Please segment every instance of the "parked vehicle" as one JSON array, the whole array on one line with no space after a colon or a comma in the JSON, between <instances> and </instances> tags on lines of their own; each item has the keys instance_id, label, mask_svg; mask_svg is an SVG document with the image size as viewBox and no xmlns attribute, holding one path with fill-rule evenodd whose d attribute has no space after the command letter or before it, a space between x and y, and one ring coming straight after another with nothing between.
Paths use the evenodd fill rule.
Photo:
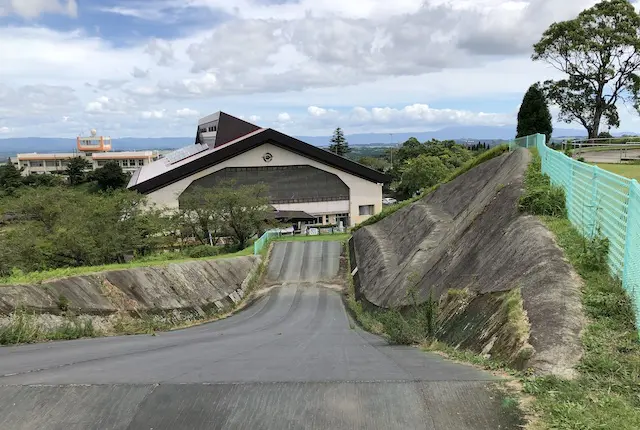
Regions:
<instances>
[{"instance_id":1,"label":"parked vehicle","mask_svg":"<svg viewBox=\"0 0 640 430\"><path fill-rule=\"evenodd\" d=\"M382 199L382 204L385 205L390 205L398 203L396 199L387 197Z\"/></svg>"}]
</instances>

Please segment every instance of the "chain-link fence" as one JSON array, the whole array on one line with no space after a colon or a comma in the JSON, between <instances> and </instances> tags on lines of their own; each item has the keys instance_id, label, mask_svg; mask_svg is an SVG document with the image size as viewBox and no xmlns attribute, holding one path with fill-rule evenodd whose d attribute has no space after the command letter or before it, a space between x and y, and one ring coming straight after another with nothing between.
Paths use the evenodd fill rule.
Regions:
<instances>
[{"instance_id":1,"label":"chain-link fence","mask_svg":"<svg viewBox=\"0 0 640 430\"><path fill-rule=\"evenodd\" d=\"M635 308L638 328L640 329L640 186L638 182L606 171L598 167L574 160L563 153L550 148L546 144L545 135L538 134L517 139L511 143L511 147L537 148L542 161L542 172L549 176L553 184L560 186L565 190L568 215L570 221L587 237L602 235L608 238L610 243L609 266L613 275L621 279L624 287L632 298Z\"/></svg>"}]
</instances>

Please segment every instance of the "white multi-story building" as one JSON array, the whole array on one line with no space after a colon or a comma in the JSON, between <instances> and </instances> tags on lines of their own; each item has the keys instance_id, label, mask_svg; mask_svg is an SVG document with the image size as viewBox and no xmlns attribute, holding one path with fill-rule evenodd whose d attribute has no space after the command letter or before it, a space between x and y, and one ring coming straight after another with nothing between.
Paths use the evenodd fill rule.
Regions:
<instances>
[{"instance_id":1,"label":"white multi-story building","mask_svg":"<svg viewBox=\"0 0 640 430\"><path fill-rule=\"evenodd\" d=\"M81 157L88 161L91 171L101 167L112 161L117 162L125 172L132 173L138 169L151 163L159 158L159 153L155 151L146 151L112 152L111 137L96 136L96 131L92 130L90 137L77 137L77 152L69 153L20 153L15 157L11 157L11 161L17 168L22 170L23 175L60 173L64 172L68 165L70 158Z\"/></svg>"}]
</instances>

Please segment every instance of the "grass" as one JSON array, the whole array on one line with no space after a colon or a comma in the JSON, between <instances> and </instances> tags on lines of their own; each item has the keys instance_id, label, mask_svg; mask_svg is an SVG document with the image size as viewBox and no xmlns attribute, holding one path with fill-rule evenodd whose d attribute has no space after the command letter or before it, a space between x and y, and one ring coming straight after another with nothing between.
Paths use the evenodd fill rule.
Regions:
<instances>
[{"instance_id":1,"label":"grass","mask_svg":"<svg viewBox=\"0 0 640 430\"><path fill-rule=\"evenodd\" d=\"M412 203L425 197L438 189L440 185L450 182L475 167L483 163L499 156L509 151L509 146L505 144L497 146L481 154L470 160L454 171L442 182L426 190L424 190L422 194L389 206L385 208L379 213L372 216L352 229L352 233L363 227L376 223Z\"/></svg>"},{"instance_id":2,"label":"grass","mask_svg":"<svg viewBox=\"0 0 640 430\"><path fill-rule=\"evenodd\" d=\"M615 164L601 163L596 165L603 169L616 174L626 177L630 179L635 179L640 181L640 164Z\"/></svg>"},{"instance_id":3,"label":"grass","mask_svg":"<svg viewBox=\"0 0 640 430\"><path fill-rule=\"evenodd\" d=\"M278 238L273 239L273 241L285 242L298 241L345 241L349 239L350 235L348 232L343 234L331 234L311 236L282 236Z\"/></svg>"},{"instance_id":4,"label":"grass","mask_svg":"<svg viewBox=\"0 0 640 430\"><path fill-rule=\"evenodd\" d=\"M529 378L524 381L525 392L536 397L534 406L547 428L558 429L593 430L600 429L635 430L640 428L640 347L631 300L622 287L620 282L609 275L606 265L593 263L592 259L585 259L585 252L593 243L583 238L567 219L544 216L543 222L555 235L558 243L571 263L584 281L583 294L583 305L589 321L582 339L585 353L578 367L579 377L571 381L551 377Z\"/></svg>"},{"instance_id":5,"label":"grass","mask_svg":"<svg viewBox=\"0 0 640 430\"><path fill-rule=\"evenodd\" d=\"M541 173L541 159L536 148L531 149L532 159L527 169L524 181L525 189L519 200L519 210L535 215L547 215L552 216L565 217L567 213L565 202L565 193L563 188L552 185L549 177Z\"/></svg>"},{"instance_id":6,"label":"grass","mask_svg":"<svg viewBox=\"0 0 640 430\"><path fill-rule=\"evenodd\" d=\"M0 326L0 345L6 345L47 341L56 340L69 340L87 337L95 337L101 335L94 327L91 319L80 319L76 317L67 317L63 323L59 326L54 328L47 328L38 322L36 315L28 312L23 309L18 309L9 315L9 320L6 325Z\"/></svg>"},{"instance_id":7,"label":"grass","mask_svg":"<svg viewBox=\"0 0 640 430\"><path fill-rule=\"evenodd\" d=\"M183 254L175 253L170 253L158 254L127 263L96 266L89 266L62 268L36 272L25 273L18 271L8 277L0 278L0 285L29 284L40 283L45 281L74 276L83 275L107 271L128 269L140 267L145 267L164 266L175 263L204 260L213 260L223 258L228 258L251 255L253 254L253 246L235 253L227 254L223 254L211 257L195 258L185 258Z\"/></svg>"}]
</instances>

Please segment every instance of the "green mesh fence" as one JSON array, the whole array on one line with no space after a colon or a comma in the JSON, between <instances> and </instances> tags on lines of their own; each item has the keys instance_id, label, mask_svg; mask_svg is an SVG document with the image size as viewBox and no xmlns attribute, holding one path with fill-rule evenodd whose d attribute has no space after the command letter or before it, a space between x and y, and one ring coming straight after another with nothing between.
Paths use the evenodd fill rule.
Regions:
<instances>
[{"instance_id":1,"label":"green mesh fence","mask_svg":"<svg viewBox=\"0 0 640 430\"><path fill-rule=\"evenodd\" d=\"M259 254L263 249L271 240L280 236L280 232L278 230L274 231L268 231L263 234L254 244L254 255Z\"/></svg>"},{"instance_id":2,"label":"green mesh fence","mask_svg":"<svg viewBox=\"0 0 640 430\"><path fill-rule=\"evenodd\" d=\"M516 139L510 144L510 148L520 147L529 148L536 147L542 160L542 172L549 176L553 184L563 187L566 195L566 203L569 219L587 238L602 234L610 241L609 266L613 275L621 279L624 287L633 300L636 313L637 327L640 328L640 186L638 182L606 171L598 167L574 160L563 153L549 148L544 135L539 134Z\"/></svg>"}]
</instances>

